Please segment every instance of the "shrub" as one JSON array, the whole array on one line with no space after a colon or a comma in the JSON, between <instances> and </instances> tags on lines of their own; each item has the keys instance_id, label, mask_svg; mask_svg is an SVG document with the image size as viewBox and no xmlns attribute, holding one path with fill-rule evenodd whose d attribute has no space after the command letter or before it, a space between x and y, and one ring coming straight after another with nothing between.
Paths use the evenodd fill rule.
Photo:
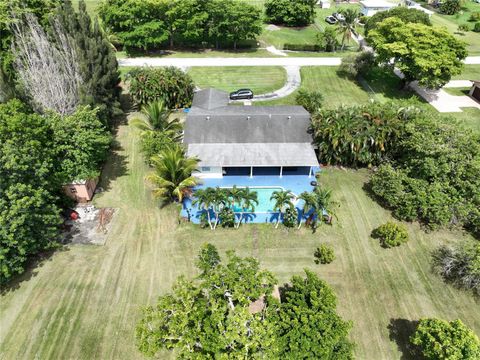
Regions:
<instances>
[{"instance_id":1,"label":"shrub","mask_svg":"<svg viewBox=\"0 0 480 360\"><path fill-rule=\"evenodd\" d=\"M316 44L312 45L313 44L299 44L285 43L283 46L284 51L285 50L298 51L304 51L317 52L321 50L320 46Z\"/></svg>"},{"instance_id":2,"label":"shrub","mask_svg":"<svg viewBox=\"0 0 480 360\"><path fill-rule=\"evenodd\" d=\"M379 238L381 243L383 247L389 248L393 247L398 246L408 241L408 233L406 228L402 225L392 222L388 222L376 228L372 233L373 238Z\"/></svg>"},{"instance_id":3,"label":"shrub","mask_svg":"<svg viewBox=\"0 0 480 360\"><path fill-rule=\"evenodd\" d=\"M309 91L301 89L298 93L295 98L297 104L302 106L311 114L315 113L321 109L323 101L323 96L320 92L316 91Z\"/></svg>"},{"instance_id":4,"label":"shrub","mask_svg":"<svg viewBox=\"0 0 480 360\"><path fill-rule=\"evenodd\" d=\"M335 256L334 252L333 247L329 246L330 245L321 244L316 250L314 254L316 264L328 264L335 260Z\"/></svg>"},{"instance_id":5,"label":"shrub","mask_svg":"<svg viewBox=\"0 0 480 360\"><path fill-rule=\"evenodd\" d=\"M460 24L458 27L458 31L461 32L465 32L470 30L469 26L467 25L469 24Z\"/></svg>"},{"instance_id":6,"label":"shrub","mask_svg":"<svg viewBox=\"0 0 480 360\"><path fill-rule=\"evenodd\" d=\"M440 6L440 11L445 14L448 15L453 15L459 12L461 8L461 5L460 0L445 0Z\"/></svg>"},{"instance_id":7,"label":"shrub","mask_svg":"<svg viewBox=\"0 0 480 360\"><path fill-rule=\"evenodd\" d=\"M315 8L316 0L267 0L265 4L265 10L266 20L271 23L289 26L305 26L314 22Z\"/></svg>"},{"instance_id":8,"label":"shrub","mask_svg":"<svg viewBox=\"0 0 480 360\"><path fill-rule=\"evenodd\" d=\"M292 228L296 226L298 221L298 213L296 209L294 208L287 208L284 214L283 215L283 224L285 227Z\"/></svg>"},{"instance_id":9,"label":"shrub","mask_svg":"<svg viewBox=\"0 0 480 360\"><path fill-rule=\"evenodd\" d=\"M475 294L480 295L480 244L476 241L468 241L458 244L453 247L443 246L433 252L433 268L438 273L447 281L451 282L455 285L462 288L473 290Z\"/></svg>"},{"instance_id":10,"label":"shrub","mask_svg":"<svg viewBox=\"0 0 480 360\"><path fill-rule=\"evenodd\" d=\"M419 320L419 325L410 340L412 343L420 348L424 357L429 360L458 359L480 359L480 341L473 331L466 326L460 320L456 320L449 322L441 319L429 318Z\"/></svg>"},{"instance_id":11,"label":"shrub","mask_svg":"<svg viewBox=\"0 0 480 360\"><path fill-rule=\"evenodd\" d=\"M474 25L473 30L475 32L480 32L480 22L476 22Z\"/></svg>"},{"instance_id":12,"label":"shrub","mask_svg":"<svg viewBox=\"0 0 480 360\"><path fill-rule=\"evenodd\" d=\"M469 16L469 21L474 22L480 21L480 12L478 11L471 13L470 18Z\"/></svg>"},{"instance_id":13,"label":"shrub","mask_svg":"<svg viewBox=\"0 0 480 360\"><path fill-rule=\"evenodd\" d=\"M220 222L222 226L222 227L226 228L227 227L234 227L235 223L235 216L233 210L227 207L225 207L220 211L219 216Z\"/></svg>"},{"instance_id":14,"label":"shrub","mask_svg":"<svg viewBox=\"0 0 480 360\"><path fill-rule=\"evenodd\" d=\"M375 56L373 52L369 51L363 51L355 55L350 55L343 58L338 70L341 75L354 79L360 76L366 76L371 69L374 65L375 61Z\"/></svg>"},{"instance_id":15,"label":"shrub","mask_svg":"<svg viewBox=\"0 0 480 360\"><path fill-rule=\"evenodd\" d=\"M166 107L172 109L190 106L193 98L194 88L194 84L192 78L181 70L175 67L157 68L142 67L131 71L126 75L129 82L129 92L135 105L143 105L158 100L163 100Z\"/></svg>"},{"instance_id":16,"label":"shrub","mask_svg":"<svg viewBox=\"0 0 480 360\"><path fill-rule=\"evenodd\" d=\"M337 33L336 28L332 27L325 27L321 33L320 31L317 35L317 44L320 49L327 52L331 52L336 51L340 44L337 38Z\"/></svg>"}]
</instances>

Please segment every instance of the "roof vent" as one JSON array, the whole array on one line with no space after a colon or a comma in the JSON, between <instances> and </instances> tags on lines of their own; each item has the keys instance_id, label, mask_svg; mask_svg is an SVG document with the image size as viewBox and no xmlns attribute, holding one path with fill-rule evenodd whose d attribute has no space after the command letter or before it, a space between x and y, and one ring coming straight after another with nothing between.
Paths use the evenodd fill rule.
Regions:
<instances>
[{"instance_id":1,"label":"roof vent","mask_svg":"<svg viewBox=\"0 0 480 360\"><path fill-rule=\"evenodd\" d=\"M251 116L249 114L246 119L249 120L251 119Z\"/></svg>"},{"instance_id":2,"label":"roof vent","mask_svg":"<svg viewBox=\"0 0 480 360\"><path fill-rule=\"evenodd\" d=\"M209 121L210 120L210 116L206 116L206 120Z\"/></svg>"},{"instance_id":3,"label":"roof vent","mask_svg":"<svg viewBox=\"0 0 480 360\"><path fill-rule=\"evenodd\" d=\"M286 117L288 118L286 119L289 119L290 121L291 117L290 115Z\"/></svg>"}]
</instances>

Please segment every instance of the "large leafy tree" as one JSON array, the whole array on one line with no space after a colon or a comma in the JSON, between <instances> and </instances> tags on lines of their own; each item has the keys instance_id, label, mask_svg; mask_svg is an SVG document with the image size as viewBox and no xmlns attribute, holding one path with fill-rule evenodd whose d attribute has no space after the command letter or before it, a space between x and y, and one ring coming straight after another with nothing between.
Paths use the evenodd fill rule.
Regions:
<instances>
[{"instance_id":1,"label":"large leafy tree","mask_svg":"<svg viewBox=\"0 0 480 360\"><path fill-rule=\"evenodd\" d=\"M65 30L67 35L73 39L77 47L77 53L79 61L80 72L83 79L83 85L81 90L82 104L99 107L99 116L105 120L112 116L121 112L119 100L120 90L119 85L120 79L116 57L114 50L111 45L106 34L100 26L97 18L92 19L86 9L86 5L84 0L80 0L78 12L74 11L71 0L66 0L62 4L56 11L54 16L52 22L58 21Z\"/></svg>"},{"instance_id":2,"label":"large leafy tree","mask_svg":"<svg viewBox=\"0 0 480 360\"><path fill-rule=\"evenodd\" d=\"M147 50L155 48L167 43L169 36L169 32L167 24L163 21L166 10L168 12L168 2L159 0L147 0L143 1L125 0L104 0L98 8L98 12L103 23L111 32L116 34L120 42L125 48L128 51L139 49Z\"/></svg>"},{"instance_id":3,"label":"large leafy tree","mask_svg":"<svg viewBox=\"0 0 480 360\"><path fill-rule=\"evenodd\" d=\"M291 26L305 26L314 22L316 0L268 0L265 4L265 13L267 21L276 24Z\"/></svg>"},{"instance_id":4,"label":"large leafy tree","mask_svg":"<svg viewBox=\"0 0 480 360\"><path fill-rule=\"evenodd\" d=\"M466 43L457 39L445 29L425 25L421 23L406 23L399 19L393 17L388 18L377 24L375 28L370 31L367 39L376 51L378 62L396 67L403 73L405 84L418 80L420 85L430 88L438 88L449 82L452 76L461 73L463 66L462 60L467 56Z\"/></svg>"},{"instance_id":5,"label":"large leafy tree","mask_svg":"<svg viewBox=\"0 0 480 360\"><path fill-rule=\"evenodd\" d=\"M291 284L287 285L282 292L281 305L278 312L276 322L279 347L279 352L285 359L353 359L353 345L348 339L348 334L352 326L351 322L344 321L336 312L336 297L333 291L327 283L319 279L313 272L305 270L306 278L295 276L291 278Z\"/></svg>"},{"instance_id":6,"label":"large leafy tree","mask_svg":"<svg viewBox=\"0 0 480 360\"><path fill-rule=\"evenodd\" d=\"M260 269L258 261L253 258L242 258L227 250L226 262L222 262L214 245L207 244L202 247L196 264L201 273L198 277L191 281L179 277L171 293L160 297L155 305L145 308L142 319L137 326L136 334L139 350L148 355L155 355L162 349L176 349L178 358L199 359L212 358L227 359L283 358L292 359L308 358L341 359L351 359L353 346L347 339L351 324L342 320L336 313L336 298L331 288L314 274L306 271L307 278L294 277L282 292L281 304L271 294L277 281L270 271Z\"/></svg>"},{"instance_id":7,"label":"large leafy tree","mask_svg":"<svg viewBox=\"0 0 480 360\"><path fill-rule=\"evenodd\" d=\"M441 319L431 318L420 319L419 325L411 338L411 342L415 345L419 346L425 359L438 360L447 360L480 359L480 341L476 334L460 320L456 320L449 322Z\"/></svg>"},{"instance_id":8,"label":"large leafy tree","mask_svg":"<svg viewBox=\"0 0 480 360\"><path fill-rule=\"evenodd\" d=\"M78 109L73 115L62 117L55 115L50 116L50 123L53 130L53 147L58 164L56 176L62 184L69 183L75 180L82 180L99 177L100 172L100 167L105 160L111 141L111 135L105 128L98 117L98 109L92 110L87 107Z\"/></svg>"},{"instance_id":9,"label":"large leafy tree","mask_svg":"<svg viewBox=\"0 0 480 360\"><path fill-rule=\"evenodd\" d=\"M23 272L26 262L30 256L40 251L52 247L58 234L59 216L59 210L55 204L57 199L53 192L59 184L55 176L56 159L53 149L53 134L49 125L44 117L30 113L28 109L17 100L13 100L6 104L0 105L0 247L0 280L2 284L14 275Z\"/></svg>"},{"instance_id":10,"label":"large leafy tree","mask_svg":"<svg viewBox=\"0 0 480 360\"><path fill-rule=\"evenodd\" d=\"M376 13L372 16L367 19L365 26L365 35L368 35L369 31L376 28L380 22L388 18L394 17L399 19L406 23L419 23L430 26L432 25L430 19L429 15L422 11L417 9L411 8L404 6L398 6L386 11L380 11Z\"/></svg>"},{"instance_id":11,"label":"large leafy tree","mask_svg":"<svg viewBox=\"0 0 480 360\"><path fill-rule=\"evenodd\" d=\"M436 115L422 112L418 117L407 123L391 152L392 162L381 165L371 178L371 188L379 198L392 208L395 216L404 220L419 219L430 227L447 226L465 226L476 233L480 233L480 155L480 142L478 136L462 128L459 124L451 123L451 119L435 119Z\"/></svg>"},{"instance_id":12,"label":"large leafy tree","mask_svg":"<svg viewBox=\"0 0 480 360\"><path fill-rule=\"evenodd\" d=\"M273 275L265 270L260 270L258 261L253 258L240 258L232 252L227 252L227 259L225 263L220 262L216 249L210 245L202 247L197 264L203 275L191 282L182 277L177 280L172 292L159 298L155 306L144 309L143 317L136 329L139 350L148 355L154 355L161 349L177 349L178 358L252 358L262 353L272 352L275 346L273 324L266 319L267 308L258 313L249 312L249 305L264 294L270 294L276 281Z\"/></svg>"},{"instance_id":13,"label":"large leafy tree","mask_svg":"<svg viewBox=\"0 0 480 360\"><path fill-rule=\"evenodd\" d=\"M198 179L191 175L196 170L199 160L195 158L191 158L187 157L183 148L180 145L176 144L166 148L157 155L153 156L151 160L154 171L147 176L147 180L154 186L153 195L158 198L164 203L170 201L177 201L181 202L185 196L189 194L190 189L199 183Z\"/></svg>"}]
</instances>

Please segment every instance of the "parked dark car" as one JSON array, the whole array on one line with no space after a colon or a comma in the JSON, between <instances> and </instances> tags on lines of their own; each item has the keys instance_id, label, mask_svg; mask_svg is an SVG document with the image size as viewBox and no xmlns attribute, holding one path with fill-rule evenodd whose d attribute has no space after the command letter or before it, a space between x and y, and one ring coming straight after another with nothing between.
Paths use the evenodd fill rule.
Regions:
<instances>
[{"instance_id":1,"label":"parked dark car","mask_svg":"<svg viewBox=\"0 0 480 360\"><path fill-rule=\"evenodd\" d=\"M327 16L325 19L326 22L330 24L332 24L332 25L337 23L337 19L335 17L331 16Z\"/></svg>"},{"instance_id":2,"label":"parked dark car","mask_svg":"<svg viewBox=\"0 0 480 360\"><path fill-rule=\"evenodd\" d=\"M344 21L345 19L344 15L340 13L336 12L331 15L337 20L340 21Z\"/></svg>"},{"instance_id":3,"label":"parked dark car","mask_svg":"<svg viewBox=\"0 0 480 360\"><path fill-rule=\"evenodd\" d=\"M248 89L240 89L238 90L229 94L230 100L237 100L248 99L252 99L254 95L252 90Z\"/></svg>"}]
</instances>

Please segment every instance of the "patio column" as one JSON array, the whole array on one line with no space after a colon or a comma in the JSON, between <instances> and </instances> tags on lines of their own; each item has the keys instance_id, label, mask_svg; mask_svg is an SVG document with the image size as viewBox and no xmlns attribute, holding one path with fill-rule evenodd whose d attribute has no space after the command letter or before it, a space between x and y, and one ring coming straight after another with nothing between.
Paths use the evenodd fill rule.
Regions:
<instances>
[{"instance_id":1,"label":"patio column","mask_svg":"<svg viewBox=\"0 0 480 360\"><path fill-rule=\"evenodd\" d=\"M253 176L253 166L251 166L250 169L250 178L254 177Z\"/></svg>"},{"instance_id":2,"label":"patio column","mask_svg":"<svg viewBox=\"0 0 480 360\"><path fill-rule=\"evenodd\" d=\"M312 171L313 167L310 167L309 174L309 179L312 175Z\"/></svg>"},{"instance_id":3,"label":"patio column","mask_svg":"<svg viewBox=\"0 0 480 360\"><path fill-rule=\"evenodd\" d=\"M283 166L280 166L280 179L282 177L283 173Z\"/></svg>"}]
</instances>

